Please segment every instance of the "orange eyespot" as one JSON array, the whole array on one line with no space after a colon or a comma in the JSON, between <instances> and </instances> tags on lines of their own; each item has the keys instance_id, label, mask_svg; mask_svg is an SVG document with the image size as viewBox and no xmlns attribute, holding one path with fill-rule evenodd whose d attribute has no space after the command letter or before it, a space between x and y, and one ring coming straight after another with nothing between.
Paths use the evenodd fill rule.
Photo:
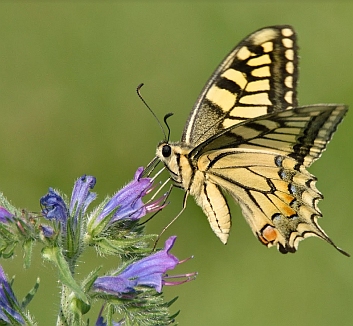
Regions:
<instances>
[{"instance_id":1,"label":"orange eyespot","mask_svg":"<svg viewBox=\"0 0 353 326\"><path fill-rule=\"evenodd\" d=\"M266 225L262 230L260 234L258 234L259 239L263 244L268 245L268 243L271 243L275 241L277 237L277 233L276 229L272 226L270 225Z\"/></svg>"}]
</instances>

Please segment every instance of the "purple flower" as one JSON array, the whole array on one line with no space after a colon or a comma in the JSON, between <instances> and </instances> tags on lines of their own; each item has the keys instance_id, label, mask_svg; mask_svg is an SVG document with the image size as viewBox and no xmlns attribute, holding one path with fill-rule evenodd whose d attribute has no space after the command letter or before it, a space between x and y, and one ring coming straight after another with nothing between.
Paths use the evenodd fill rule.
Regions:
<instances>
[{"instance_id":1,"label":"purple flower","mask_svg":"<svg viewBox=\"0 0 353 326\"><path fill-rule=\"evenodd\" d=\"M5 207L0 206L0 223L7 223L8 221L12 219L13 215L14 214L12 214L4 208Z\"/></svg>"},{"instance_id":2,"label":"purple flower","mask_svg":"<svg viewBox=\"0 0 353 326\"><path fill-rule=\"evenodd\" d=\"M159 205L164 200L164 196L148 204L143 204L142 198L153 189L153 182L151 178L142 178L143 167L139 167L136 172L133 180L114 195L105 206L94 223L97 224L110 214L113 213L110 223L124 219L137 220L144 216L148 213L157 211L163 208L166 205Z\"/></svg>"},{"instance_id":3,"label":"purple flower","mask_svg":"<svg viewBox=\"0 0 353 326\"><path fill-rule=\"evenodd\" d=\"M54 234L54 229L52 227L45 225L40 225L40 229L42 232L44 236L44 237L48 238L51 238Z\"/></svg>"},{"instance_id":4,"label":"purple flower","mask_svg":"<svg viewBox=\"0 0 353 326\"><path fill-rule=\"evenodd\" d=\"M70 205L70 214L74 219L74 221L77 221L77 218L85 213L87 208L92 201L96 198L96 193L90 192L91 189L93 189L96 183L96 177L84 175L76 181L74 187L71 198Z\"/></svg>"},{"instance_id":5,"label":"purple flower","mask_svg":"<svg viewBox=\"0 0 353 326\"><path fill-rule=\"evenodd\" d=\"M15 296L9 283L4 272L0 264L0 320L1 320L9 324L12 324L8 316L10 316L20 324L25 324L24 319L18 311L20 305L19 304Z\"/></svg>"},{"instance_id":6,"label":"purple flower","mask_svg":"<svg viewBox=\"0 0 353 326\"><path fill-rule=\"evenodd\" d=\"M70 216L76 224L77 219L84 214L89 204L96 198L96 194L89 191L95 186L96 179L92 176L86 176L84 175L76 181L74 187L71 198L70 208L68 209L66 204L62 197L54 190L50 187L48 193L40 199L40 203L42 207L42 212L45 218L49 220L54 220L62 223L65 229L68 217Z\"/></svg>"},{"instance_id":7,"label":"purple flower","mask_svg":"<svg viewBox=\"0 0 353 326\"><path fill-rule=\"evenodd\" d=\"M133 263L130 265L119 274L115 276L105 276L97 278L93 285L94 289L97 291L118 295L124 293L134 292L134 288L137 286L146 286L155 288L156 292L162 292L162 285L174 285L183 283L186 281L171 283L164 280L169 276L163 276L166 271L169 270L174 269L179 262L178 258L168 252L173 246L177 236L171 236L165 243L164 249L158 252ZM187 277L189 278L185 281L190 280L189 276L195 276L194 272L193 274L181 275L177 277Z\"/></svg>"},{"instance_id":8,"label":"purple flower","mask_svg":"<svg viewBox=\"0 0 353 326\"><path fill-rule=\"evenodd\" d=\"M96 322L95 326L107 326L107 324L104 320L103 316L99 315L99 316ZM120 322L112 322L112 325L115 326L120 326L124 324L124 322L122 321Z\"/></svg>"},{"instance_id":9,"label":"purple flower","mask_svg":"<svg viewBox=\"0 0 353 326\"><path fill-rule=\"evenodd\" d=\"M48 194L47 194L40 199L40 203L42 207L42 213L45 218L49 220L53 220L66 224L68 216L68 210L65 203L63 199L54 189L50 188L49 189Z\"/></svg>"}]
</instances>

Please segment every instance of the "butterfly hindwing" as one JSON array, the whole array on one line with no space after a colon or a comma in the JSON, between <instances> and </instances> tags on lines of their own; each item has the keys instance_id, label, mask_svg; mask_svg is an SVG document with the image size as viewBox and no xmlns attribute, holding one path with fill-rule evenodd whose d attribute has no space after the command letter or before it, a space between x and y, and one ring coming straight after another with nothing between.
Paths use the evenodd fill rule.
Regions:
<instances>
[{"instance_id":1,"label":"butterfly hindwing","mask_svg":"<svg viewBox=\"0 0 353 326\"><path fill-rule=\"evenodd\" d=\"M204 88L190 115L182 136L182 141L189 144L197 145L227 127L242 122L247 119L286 109L297 106L296 87L298 75L297 66L298 58L295 32L289 25L268 27L257 31L246 38L234 49L230 53L215 71Z\"/></svg>"},{"instance_id":2,"label":"butterfly hindwing","mask_svg":"<svg viewBox=\"0 0 353 326\"><path fill-rule=\"evenodd\" d=\"M318 158L347 110L344 105L317 105L278 112L262 117L252 119L228 129L206 141L205 146L199 145L203 149L199 152L197 148L190 153L190 158L194 159L200 174L205 176L204 182L209 188L213 185L219 187L232 195L242 208L243 213L255 235L267 246L277 245L281 252L294 252L297 248L299 241L310 236L318 236L332 244L332 242L317 223L317 218L322 217L316 203L323 197L315 186L316 178L306 170L306 166L310 165L313 160ZM230 217L224 206L212 204L216 201L212 196L204 195L207 188L197 187L191 187L191 192L195 197L209 219L218 223L211 223L212 228L222 241L226 242L229 233ZM218 212L218 206L222 208L222 212ZM223 202L217 198L217 203ZM231 141L233 134L235 141ZM191 154L198 153L196 157Z\"/></svg>"},{"instance_id":3,"label":"butterfly hindwing","mask_svg":"<svg viewBox=\"0 0 353 326\"><path fill-rule=\"evenodd\" d=\"M272 153L243 149L245 150L222 150L202 156L199 161L200 170L207 174L208 183L212 183L218 185L235 199L242 209L243 214L254 233L262 243L268 246L276 245L283 252L293 252L297 249L298 243L302 238L315 235L327 240L327 236L317 224L316 219L322 215L317 207L317 201L323 197L315 187L316 179L293 159ZM217 226L219 229L214 230L217 235L222 234L222 242L229 232L227 228L223 229L218 227L227 224L227 216L216 213L219 222ZM208 217L210 212L205 212Z\"/></svg>"}]
</instances>

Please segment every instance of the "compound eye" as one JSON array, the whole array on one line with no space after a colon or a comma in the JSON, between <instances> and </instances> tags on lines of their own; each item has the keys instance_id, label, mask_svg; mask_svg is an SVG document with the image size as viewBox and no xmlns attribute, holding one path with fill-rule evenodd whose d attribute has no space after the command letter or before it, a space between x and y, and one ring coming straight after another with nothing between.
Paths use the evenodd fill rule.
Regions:
<instances>
[{"instance_id":1,"label":"compound eye","mask_svg":"<svg viewBox=\"0 0 353 326\"><path fill-rule=\"evenodd\" d=\"M162 149L162 153L163 157L167 158L168 157L171 155L171 147L168 145L163 145Z\"/></svg>"}]
</instances>

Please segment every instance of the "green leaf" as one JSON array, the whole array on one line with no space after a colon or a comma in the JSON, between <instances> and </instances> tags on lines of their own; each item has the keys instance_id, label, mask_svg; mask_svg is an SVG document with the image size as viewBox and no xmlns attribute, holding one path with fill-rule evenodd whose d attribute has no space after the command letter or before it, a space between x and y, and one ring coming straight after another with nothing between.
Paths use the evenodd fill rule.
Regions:
<instances>
[{"instance_id":1,"label":"green leaf","mask_svg":"<svg viewBox=\"0 0 353 326\"><path fill-rule=\"evenodd\" d=\"M10 212L15 215L20 216L21 212L21 210L14 207L6 198L2 192L0 192L0 206L4 207L6 209Z\"/></svg>"},{"instance_id":2,"label":"green leaf","mask_svg":"<svg viewBox=\"0 0 353 326\"><path fill-rule=\"evenodd\" d=\"M5 259L11 258L13 256L17 243L18 242L13 242L15 243L8 244L6 247L2 248L1 249L1 257ZM5 251L6 249L6 253Z\"/></svg>"},{"instance_id":3,"label":"green leaf","mask_svg":"<svg viewBox=\"0 0 353 326\"><path fill-rule=\"evenodd\" d=\"M89 274L82 282L82 288L83 288L85 292L87 292L91 289L94 282L98 277L99 275L98 273L102 267L103 266L99 266L91 272Z\"/></svg>"},{"instance_id":4,"label":"green leaf","mask_svg":"<svg viewBox=\"0 0 353 326\"><path fill-rule=\"evenodd\" d=\"M76 315L77 315L76 319L81 319L81 316L85 314L90 310L91 306L90 304L86 304L82 301L76 298L74 298L71 303L70 306L72 312Z\"/></svg>"},{"instance_id":5,"label":"green leaf","mask_svg":"<svg viewBox=\"0 0 353 326\"><path fill-rule=\"evenodd\" d=\"M106 197L103 202L99 205L91 215L89 219L89 221L87 225L87 233L89 234L90 238L94 238L98 236L105 230L111 219L113 212L104 218L98 223L96 221L99 214L103 209L103 208L110 199L109 197Z\"/></svg>"},{"instance_id":6,"label":"green leaf","mask_svg":"<svg viewBox=\"0 0 353 326\"><path fill-rule=\"evenodd\" d=\"M40 280L38 277L35 284L33 287L24 298L21 303L21 308L24 309L25 309L28 304L30 303L34 296L36 294L39 287Z\"/></svg>"},{"instance_id":7,"label":"green leaf","mask_svg":"<svg viewBox=\"0 0 353 326\"><path fill-rule=\"evenodd\" d=\"M42 257L54 263L58 267L59 275L59 280L73 292L74 292L75 296L81 300L88 305L89 301L87 297L80 287L76 282L72 275L68 264L63 255L61 250L57 247L47 247L42 249Z\"/></svg>"},{"instance_id":8,"label":"green leaf","mask_svg":"<svg viewBox=\"0 0 353 326\"><path fill-rule=\"evenodd\" d=\"M27 270L30 267L32 254L33 242L33 241L31 238L23 243L24 257L24 266Z\"/></svg>"}]
</instances>

